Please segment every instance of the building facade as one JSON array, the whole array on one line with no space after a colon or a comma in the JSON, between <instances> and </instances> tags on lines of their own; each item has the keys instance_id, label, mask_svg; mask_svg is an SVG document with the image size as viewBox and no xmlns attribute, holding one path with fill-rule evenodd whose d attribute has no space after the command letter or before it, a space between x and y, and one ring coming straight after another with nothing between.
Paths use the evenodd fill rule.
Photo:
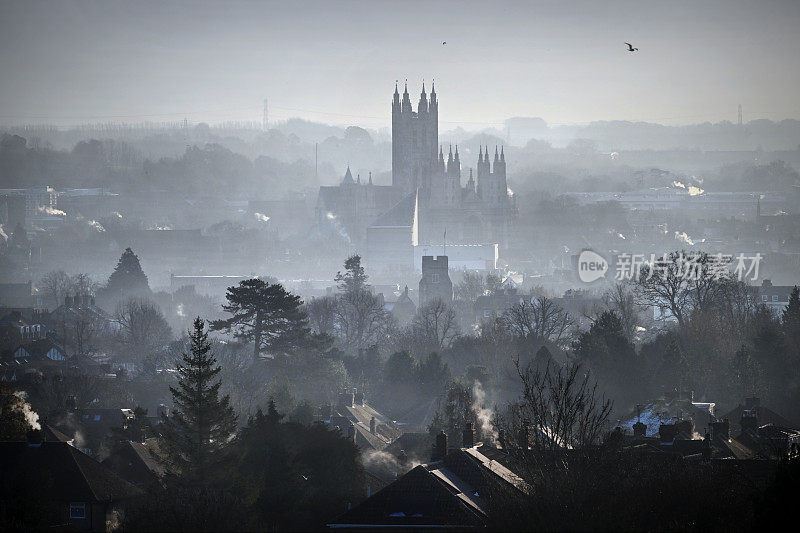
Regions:
<instances>
[{"instance_id":1,"label":"building facade","mask_svg":"<svg viewBox=\"0 0 800 533\"><path fill-rule=\"evenodd\" d=\"M507 186L504 147L495 147L493 159L488 146L481 147L476 167L476 175L470 170L467 182L462 184L462 168L458 147L448 147L447 157L438 139L438 100L434 86L428 96L424 84L415 109L406 86L402 95L396 85L392 101L392 186L381 186L354 180L349 168L340 185L320 188L316 211L317 223L321 231L340 235L356 246L366 244L365 261L381 268L413 268L413 254L407 253L411 246L430 244L498 244L501 250L508 247L516 214L516 206ZM387 250L387 245L393 246L401 239L403 252ZM396 220L398 210L403 212L401 224L386 224L387 220ZM392 244L382 238L390 230ZM414 213L406 213L410 207Z\"/></svg>"}]
</instances>

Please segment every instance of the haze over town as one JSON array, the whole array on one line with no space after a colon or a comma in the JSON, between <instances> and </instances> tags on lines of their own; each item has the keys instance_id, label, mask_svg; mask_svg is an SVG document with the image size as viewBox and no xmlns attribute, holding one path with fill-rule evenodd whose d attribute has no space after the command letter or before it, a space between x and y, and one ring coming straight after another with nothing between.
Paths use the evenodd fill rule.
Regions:
<instances>
[{"instance_id":1,"label":"haze over town","mask_svg":"<svg viewBox=\"0 0 800 533\"><path fill-rule=\"evenodd\" d=\"M800 7L796 2L403 2L8 2L0 4L0 376L0 474L0 525L11 528L69 527L84 530L281 530L364 529L548 530L743 529L780 523L796 496L800 446L800 104L797 99Z\"/></svg>"}]
</instances>

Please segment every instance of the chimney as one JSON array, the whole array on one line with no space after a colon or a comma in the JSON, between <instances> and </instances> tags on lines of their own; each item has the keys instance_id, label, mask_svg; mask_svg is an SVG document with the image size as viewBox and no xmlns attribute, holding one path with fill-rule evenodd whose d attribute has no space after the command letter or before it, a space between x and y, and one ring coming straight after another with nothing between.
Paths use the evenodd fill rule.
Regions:
<instances>
[{"instance_id":1,"label":"chimney","mask_svg":"<svg viewBox=\"0 0 800 533\"><path fill-rule=\"evenodd\" d=\"M743 410L740 422L741 427L742 431L746 431L750 430L755 431L758 429L758 420L757 413L755 408Z\"/></svg>"},{"instance_id":2,"label":"chimney","mask_svg":"<svg viewBox=\"0 0 800 533\"><path fill-rule=\"evenodd\" d=\"M644 438L646 435L647 425L641 422L642 421L638 421L632 426L634 437L639 438Z\"/></svg>"},{"instance_id":3,"label":"chimney","mask_svg":"<svg viewBox=\"0 0 800 533\"><path fill-rule=\"evenodd\" d=\"M727 418L722 421L718 421L712 422L711 427L711 434L713 439L730 440L730 422Z\"/></svg>"},{"instance_id":4,"label":"chimney","mask_svg":"<svg viewBox=\"0 0 800 533\"><path fill-rule=\"evenodd\" d=\"M447 434L442 430L437 434L435 443L433 447L433 452L431 457L432 461L437 461L442 460L446 457L447 453L448 439Z\"/></svg>"},{"instance_id":5,"label":"chimney","mask_svg":"<svg viewBox=\"0 0 800 533\"><path fill-rule=\"evenodd\" d=\"M676 430L676 434L683 433L687 434L690 438L693 436L695 427L693 420L689 419L679 420L679 421L675 423Z\"/></svg>"},{"instance_id":6,"label":"chimney","mask_svg":"<svg viewBox=\"0 0 800 533\"><path fill-rule=\"evenodd\" d=\"M71 411L73 411L77 409L77 401L76 396L72 395L71 395L66 398L65 402L65 406L66 410Z\"/></svg>"},{"instance_id":7,"label":"chimney","mask_svg":"<svg viewBox=\"0 0 800 533\"><path fill-rule=\"evenodd\" d=\"M673 423L671 424L661 424L659 428L659 433L661 442L670 442L674 441L678 431L677 425Z\"/></svg>"},{"instance_id":8,"label":"chimney","mask_svg":"<svg viewBox=\"0 0 800 533\"><path fill-rule=\"evenodd\" d=\"M43 439L43 434L41 430L32 429L27 431L26 435L26 439L29 447L38 447L42 445Z\"/></svg>"},{"instance_id":9,"label":"chimney","mask_svg":"<svg viewBox=\"0 0 800 533\"><path fill-rule=\"evenodd\" d=\"M370 433L374 435L376 434L376 419L373 415L370 420Z\"/></svg>"},{"instance_id":10,"label":"chimney","mask_svg":"<svg viewBox=\"0 0 800 533\"><path fill-rule=\"evenodd\" d=\"M473 422L466 422L462 435L462 445L466 448L470 448L475 446L475 427Z\"/></svg>"},{"instance_id":11,"label":"chimney","mask_svg":"<svg viewBox=\"0 0 800 533\"><path fill-rule=\"evenodd\" d=\"M398 457L398 463L402 466L406 466L408 462L408 457L405 451L401 449L399 454Z\"/></svg>"},{"instance_id":12,"label":"chimney","mask_svg":"<svg viewBox=\"0 0 800 533\"><path fill-rule=\"evenodd\" d=\"M353 407L354 401L354 395L352 391L345 388L339 396L339 403L338 407L340 408Z\"/></svg>"}]
</instances>

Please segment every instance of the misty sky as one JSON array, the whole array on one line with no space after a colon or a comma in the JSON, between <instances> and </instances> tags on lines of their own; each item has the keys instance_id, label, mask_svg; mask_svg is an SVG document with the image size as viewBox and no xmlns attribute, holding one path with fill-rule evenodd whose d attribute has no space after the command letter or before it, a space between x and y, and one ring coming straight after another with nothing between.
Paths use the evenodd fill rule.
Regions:
<instances>
[{"instance_id":1,"label":"misty sky","mask_svg":"<svg viewBox=\"0 0 800 533\"><path fill-rule=\"evenodd\" d=\"M328 123L388 127L394 80L407 78L415 103L422 78L436 78L442 128L481 129L512 116L539 116L551 123L581 123L594 120L623 119L678 124L736 119L737 104L743 103L745 118L800 118L800 1L677 1L507 2L365 1L361 2L305 1L263 2L49 2L0 0L0 123L51 123L63 125L92 121L196 121L261 120L262 98L269 97L272 120L296 116ZM622 41L630 41L642 50L628 54Z\"/></svg>"}]
</instances>

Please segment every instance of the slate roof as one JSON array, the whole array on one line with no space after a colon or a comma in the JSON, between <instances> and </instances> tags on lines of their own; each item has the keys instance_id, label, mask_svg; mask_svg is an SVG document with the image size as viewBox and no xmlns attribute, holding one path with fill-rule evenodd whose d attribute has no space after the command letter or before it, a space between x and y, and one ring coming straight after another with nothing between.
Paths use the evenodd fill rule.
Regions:
<instances>
[{"instance_id":1,"label":"slate roof","mask_svg":"<svg viewBox=\"0 0 800 533\"><path fill-rule=\"evenodd\" d=\"M466 529L485 528L488 516L475 497L471 498L461 491L464 485L453 473L432 471L425 465L419 465L397 480L376 493L359 505L333 520L328 526L332 528L363 528L400 527L425 530L435 527L445 527Z\"/></svg>"},{"instance_id":2,"label":"slate roof","mask_svg":"<svg viewBox=\"0 0 800 533\"><path fill-rule=\"evenodd\" d=\"M140 495L142 491L90 457L65 442L46 442L36 445L31 445L26 442L0 442L0 470L6 478L13 479L15 475L23 475L27 471L39 471L49 475L53 482L46 496L55 501L113 502Z\"/></svg>"},{"instance_id":3,"label":"slate roof","mask_svg":"<svg viewBox=\"0 0 800 533\"><path fill-rule=\"evenodd\" d=\"M485 528L488 522L491 495L498 495L502 499L512 493L521 494L527 491L528 487L521 478L499 462L489 458L482 451L483 446L450 450L444 460L419 465L359 505L333 520L328 526L332 528L357 529L390 529L426 530L442 528L461 529Z\"/></svg>"}]
</instances>

